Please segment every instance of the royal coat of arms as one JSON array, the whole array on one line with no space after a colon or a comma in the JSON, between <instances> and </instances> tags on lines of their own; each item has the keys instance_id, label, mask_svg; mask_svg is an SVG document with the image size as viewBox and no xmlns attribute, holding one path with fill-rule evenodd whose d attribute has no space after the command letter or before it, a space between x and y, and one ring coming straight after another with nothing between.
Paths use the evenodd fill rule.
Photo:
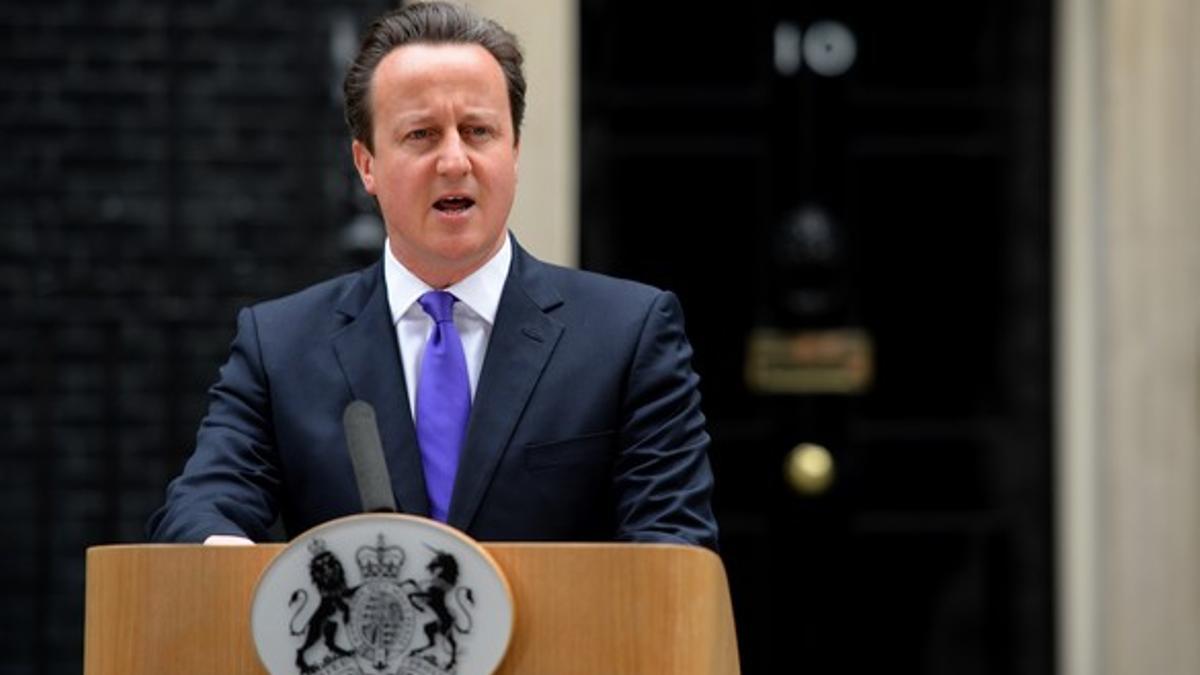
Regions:
<instances>
[{"instance_id":1,"label":"royal coat of arms","mask_svg":"<svg viewBox=\"0 0 1200 675\"><path fill-rule=\"evenodd\" d=\"M482 607L474 585L464 576L459 554L425 541L404 543L390 539L383 530L376 530L368 541L361 541L350 553L342 536L337 547L325 535L306 538L307 574L286 593L265 599L262 581L256 594L253 624L260 652L272 673L291 672L307 675L468 675L477 669L461 665L470 661L476 648L477 614L491 608ZM290 639L290 670L280 670L283 635ZM268 614L286 625L286 633L264 624ZM260 606L272 601L287 608L283 611L272 611ZM499 658L474 659L495 665ZM272 637L270 647L262 645L267 633ZM504 639L511 628L510 608ZM492 649L485 638L483 650Z\"/></svg>"}]
</instances>

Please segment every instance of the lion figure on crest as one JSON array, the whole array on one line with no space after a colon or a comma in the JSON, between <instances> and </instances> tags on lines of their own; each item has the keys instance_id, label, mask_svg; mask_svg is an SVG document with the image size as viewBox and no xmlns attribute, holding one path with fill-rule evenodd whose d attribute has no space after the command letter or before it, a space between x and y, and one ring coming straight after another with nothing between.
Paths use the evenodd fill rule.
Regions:
<instances>
[{"instance_id":1,"label":"lion figure on crest","mask_svg":"<svg viewBox=\"0 0 1200 675\"><path fill-rule=\"evenodd\" d=\"M353 652L337 644L338 623L336 617L340 612L343 625L349 625L350 611L348 600L356 590L348 587L344 570L341 563L333 553L325 549L319 540L313 543L316 552L309 565L310 577L320 593L320 603L308 621L304 629L297 630L295 623L308 604L309 596L306 590L298 589L291 596L289 607L298 605L288 628L293 636L306 635L303 645L297 650L296 665L303 674L316 671L321 665L310 665L305 658L305 653L323 638L325 646L334 657L351 656Z\"/></svg>"}]
</instances>

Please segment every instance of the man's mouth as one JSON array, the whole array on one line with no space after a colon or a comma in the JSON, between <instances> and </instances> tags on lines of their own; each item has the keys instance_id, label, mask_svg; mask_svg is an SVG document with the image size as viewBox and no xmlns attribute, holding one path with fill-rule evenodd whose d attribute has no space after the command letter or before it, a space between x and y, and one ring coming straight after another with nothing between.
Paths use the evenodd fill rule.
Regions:
<instances>
[{"instance_id":1,"label":"man's mouth","mask_svg":"<svg viewBox=\"0 0 1200 675\"><path fill-rule=\"evenodd\" d=\"M439 199L433 204L434 209L446 213L461 213L475 204L474 200L465 196L452 196Z\"/></svg>"}]
</instances>

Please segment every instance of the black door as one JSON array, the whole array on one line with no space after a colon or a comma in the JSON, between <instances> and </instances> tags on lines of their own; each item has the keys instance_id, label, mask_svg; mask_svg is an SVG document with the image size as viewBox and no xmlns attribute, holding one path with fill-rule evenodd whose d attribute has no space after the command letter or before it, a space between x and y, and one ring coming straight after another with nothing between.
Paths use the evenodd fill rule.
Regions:
<instances>
[{"instance_id":1,"label":"black door","mask_svg":"<svg viewBox=\"0 0 1200 675\"><path fill-rule=\"evenodd\" d=\"M668 3L621 3L582 1L582 258L585 267L672 288L683 299L714 444L723 555L730 577L745 673L1047 673L1052 670L1051 421L1049 193L1050 5L1038 3L742 3L705 10Z\"/></svg>"}]
</instances>

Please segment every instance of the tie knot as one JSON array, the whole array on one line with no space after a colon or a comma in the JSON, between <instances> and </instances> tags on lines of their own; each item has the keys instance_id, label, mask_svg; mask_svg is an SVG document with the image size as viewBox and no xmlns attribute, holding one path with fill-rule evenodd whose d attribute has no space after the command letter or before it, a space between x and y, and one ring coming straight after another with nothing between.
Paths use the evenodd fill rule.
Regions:
<instances>
[{"instance_id":1,"label":"tie knot","mask_svg":"<svg viewBox=\"0 0 1200 675\"><path fill-rule=\"evenodd\" d=\"M457 299L454 295L445 291L429 291L422 295L418 301L427 314L437 323L453 322L453 306Z\"/></svg>"}]
</instances>

